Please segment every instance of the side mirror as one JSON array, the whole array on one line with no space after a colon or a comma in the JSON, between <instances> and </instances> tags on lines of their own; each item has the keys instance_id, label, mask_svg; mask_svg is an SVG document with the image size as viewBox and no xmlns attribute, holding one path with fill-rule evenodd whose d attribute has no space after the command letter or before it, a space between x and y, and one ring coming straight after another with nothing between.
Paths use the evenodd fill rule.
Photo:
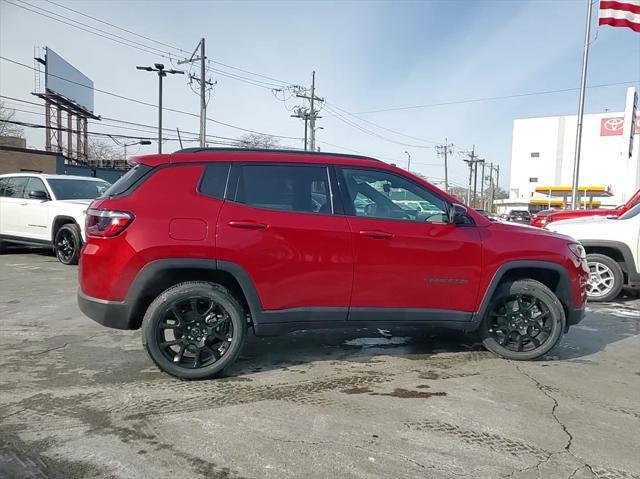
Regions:
<instances>
[{"instance_id":1,"label":"side mirror","mask_svg":"<svg viewBox=\"0 0 640 479\"><path fill-rule=\"evenodd\" d=\"M465 224L469 224L469 220L467 216L467 208L461 205L457 204L453 204L450 209L449 212L450 223L456 225Z\"/></svg>"},{"instance_id":2,"label":"side mirror","mask_svg":"<svg viewBox=\"0 0 640 479\"><path fill-rule=\"evenodd\" d=\"M31 191L27 194L30 199L47 200L49 199L49 196L46 191L38 190L34 190L36 191Z\"/></svg>"}]
</instances>

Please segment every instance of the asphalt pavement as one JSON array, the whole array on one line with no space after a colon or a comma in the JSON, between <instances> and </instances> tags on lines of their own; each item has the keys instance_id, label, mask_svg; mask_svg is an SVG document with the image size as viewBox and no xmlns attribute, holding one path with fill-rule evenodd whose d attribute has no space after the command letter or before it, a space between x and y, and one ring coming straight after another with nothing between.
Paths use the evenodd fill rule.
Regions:
<instances>
[{"instance_id":1,"label":"asphalt pavement","mask_svg":"<svg viewBox=\"0 0 640 479\"><path fill-rule=\"evenodd\" d=\"M263 339L251 337L236 364L220 380L181 382L158 371L142 349L139 332L109 330L84 317L76 307L77 268L64 266L45 251L16 249L0 257L0 478L146 478L169 477L214 478L575 478L640 479L640 299L624 298L610 304L590 305L585 320L566 335L558 348L540 362L505 361L484 350L473 338L458 334L408 329L299 332L280 337Z\"/></svg>"}]
</instances>

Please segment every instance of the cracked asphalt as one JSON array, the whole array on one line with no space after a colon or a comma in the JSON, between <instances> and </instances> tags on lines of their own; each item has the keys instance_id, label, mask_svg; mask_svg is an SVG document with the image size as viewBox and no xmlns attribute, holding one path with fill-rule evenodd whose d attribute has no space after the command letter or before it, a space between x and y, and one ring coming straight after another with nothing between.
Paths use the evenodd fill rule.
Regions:
<instances>
[{"instance_id":1,"label":"cracked asphalt","mask_svg":"<svg viewBox=\"0 0 640 479\"><path fill-rule=\"evenodd\" d=\"M64 267L44 251L16 249L0 257L0 478L143 478L170 477L217 478L417 478L640 478L640 299L627 298L603 305L590 305L585 321L571 331L548 357L536 362L512 362L496 358L467 336L406 329L299 332L278 338L250 339L235 366L220 380L181 383L157 370L142 349L139 332L108 330L82 316L75 303L76 267Z\"/></svg>"}]
</instances>

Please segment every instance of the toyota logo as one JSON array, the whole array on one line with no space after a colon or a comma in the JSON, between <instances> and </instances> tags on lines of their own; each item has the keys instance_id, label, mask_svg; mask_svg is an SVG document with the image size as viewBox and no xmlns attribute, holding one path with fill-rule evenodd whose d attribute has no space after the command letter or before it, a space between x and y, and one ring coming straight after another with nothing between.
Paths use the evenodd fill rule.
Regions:
<instances>
[{"instance_id":1,"label":"toyota logo","mask_svg":"<svg viewBox=\"0 0 640 479\"><path fill-rule=\"evenodd\" d=\"M622 118L610 118L605 121L603 126L605 130L612 131L617 131L621 129L623 125L624 121Z\"/></svg>"}]
</instances>

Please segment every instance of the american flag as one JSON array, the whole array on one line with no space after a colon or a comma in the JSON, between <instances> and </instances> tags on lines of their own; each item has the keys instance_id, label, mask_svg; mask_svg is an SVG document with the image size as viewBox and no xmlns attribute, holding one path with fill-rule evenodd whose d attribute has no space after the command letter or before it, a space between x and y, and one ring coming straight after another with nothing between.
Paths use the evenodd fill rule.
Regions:
<instances>
[{"instance_id":1,"label":"american flag","mask_svg":"<svg viewBox=\"0 0 640 479\"><path fill-rule=\"evenodd\" d=\"M607 25L617 27L627 27L637 32L640 32L640 0L631 0L611 1L601 0L599 11L599 25Z\"/></svg>"}]
</instances>

